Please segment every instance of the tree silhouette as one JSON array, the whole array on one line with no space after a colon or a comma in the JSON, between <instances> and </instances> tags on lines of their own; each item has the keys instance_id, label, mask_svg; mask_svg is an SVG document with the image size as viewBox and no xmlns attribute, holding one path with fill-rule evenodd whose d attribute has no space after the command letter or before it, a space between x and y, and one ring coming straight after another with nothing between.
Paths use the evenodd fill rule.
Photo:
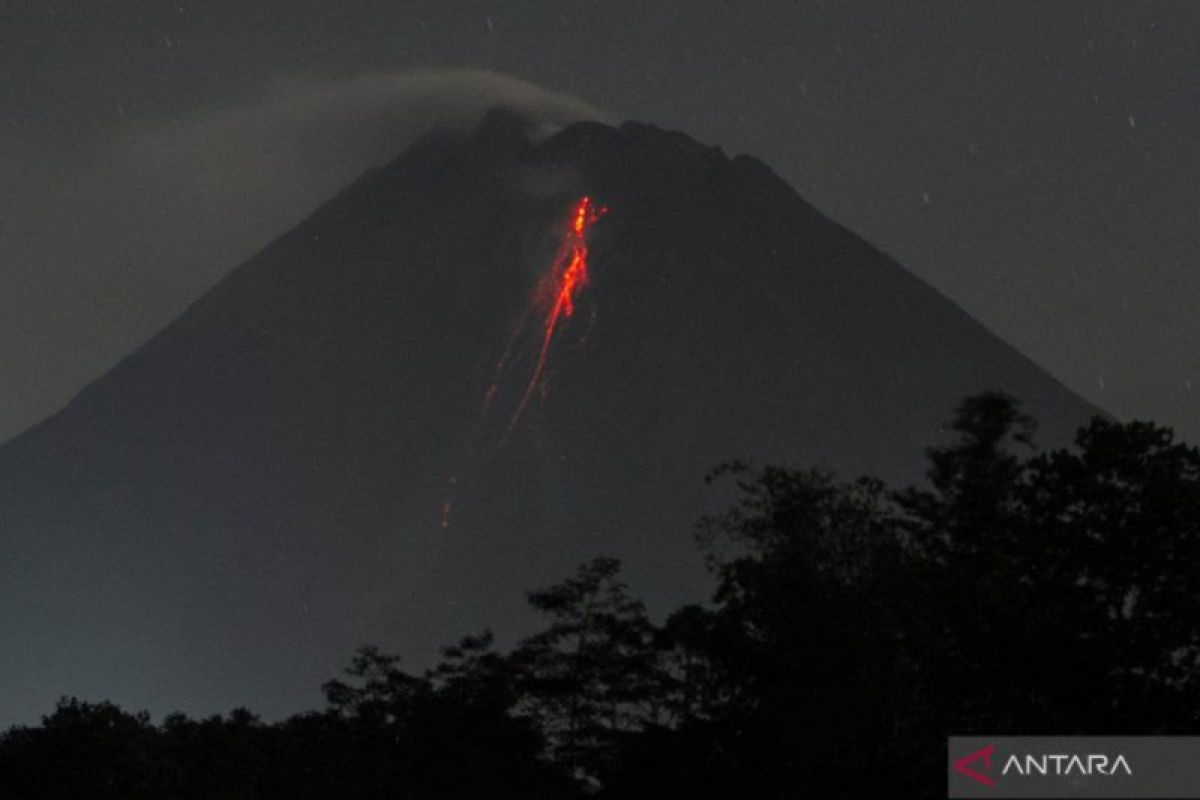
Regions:
<instances>
[{"instance_id":1,"label":"tree silhouette","mask_svg":"<svg viewBox=\"0 0 1200 800\"><path fill-rule=\"evenodd\" d=\"M549 627L524 640L512 657L519 675L523 710L533 716L549 737L554 757L581 774L595 775L608 767L619 735L639 730L661 710L657 703L660 677L654 627L647 618L643 603L628 596L627 587L617 579L621 562L611 558L597 558L580 567L576 575L552 587L529 593L528 599L533 608L550 617Z\"/></svg>"},{"instance_id":2,"label":"tree silhouette","mask_svg":"<svg viewBox=\"0 0 1200 800\"><path fill-rule=\"evenodd\" d=\"M980 732L1177 732L1196 729L1200 576L1200 456L1162 427L1097 419L1080 431L1074 448L1038 453L1033 445L1033 423L1006 394L988 393L964 400L951 427L958 441L931 450L928 485L895 491L870 478L844 483L823 472L730 464L716 474L736 480L742 498L729 512L705 522L701 538L719 586L713 608L683 608L665 626L681 721L651 748L665 761L680 756L705 773L707 785L764 796L941 792L945 736ZM642 778L665 779L647 763Z\"/></svg>"},{"instance_id":3,"label":"tree silhouette","mask_svg":"<svg viewBox=\"0 0 1200 800\"><path fill-rule=\"evenodd\" d=\"M40 728L14 728L7 733L0 748L0 791L12 798L67 798L73 797L128 798L150 797L155 785L154 733L145 714L130 714L107 702L92 704L71 698L60 701L54 712L44 717Z\"/></svg>"},{"instance_id":4,"label":"tree silhouette","mask_svg":"<svg viewBox=\"0 0 1200 800\"><path fill-rule=\"evenodd\" d=\"M950 428L957 440L930 450L928 482L896 491L869 477L847 482L816 471L728 464L712 477L737 482L739 501L700 526L701 549L718 587L710 603L679 608L659 627L621 580L618 560L598 557L556 585L529 593L529 602L548 622L509 654L497 652L487 631L445 648L438 666L414 675L376 647L361 648L342 678L324 685L329 708L268 725L244 709L198 721L172 714L159 725L108 704L65 700L37 727L14 727L0 737L0 785L5 797L278 797L679 796L825 797L930 796L944 792L945 738L955 733L1195 733L1200 709L1200 452L1154 424L1096 419L1079 431L1074 447L1039 453L1033 445L1033 423L1006 394L989 393L964 400Z\"/></svg>"},{"instance_id":5,"label":"tree silhouette","mask_svg":"<svg viewBox=\"0 0 1200 800\"><path fill-rule=\"evenodd\" d=\"M905 603L904 555L896 532L894 507L881 482L867 479L841 485L825 472L767 467L754 471L732 464L717 473L737 478L742 500L724 515L708 520L701 531L711 566L718 577L717 608L708 618L710 644L691 634L724 683L715 706L706 712L709 730L725 738L732 785L760 796L772 796L780 788L824 794L854 791L856 787L872 786L891 759L882 757L895 743L896 704L908 704L911 667L899 643L909 611ZM693 625L703 619L693 610Z\"/></svg>"},{"instance_id":6,"label":"tree silhouette","mask_svg":"<svg viewBox=\"0 0 1200 800\"><path fill-rule=\"evenodd\" d=\"M418 677L399 669L399 659L370 646L362 648L347 671L348 681L331 681L324 686L333 712L356 732L359 751L373 754L357 771L376 775L364 797L380 792L423 798L482 796L494 792L498 784L518 794L568 796L574 788L561 769L541 758L547 744L539 729L528 719L510 712L518 700L507 659L491 651L492 635L486 632L444 649L442 664Z\"/></svg>"}]
</instances>

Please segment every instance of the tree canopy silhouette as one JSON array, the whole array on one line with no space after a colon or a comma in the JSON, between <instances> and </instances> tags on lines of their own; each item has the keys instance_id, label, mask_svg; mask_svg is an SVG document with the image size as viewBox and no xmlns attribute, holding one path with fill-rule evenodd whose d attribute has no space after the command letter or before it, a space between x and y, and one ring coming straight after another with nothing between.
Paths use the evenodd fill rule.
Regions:
<instances>
[{"instance_id":1,"label":"tree canopy silhouette","mask_svg":"<svg viewBox=\"0 0 1200 800\"><path fill-rule=\"evenodd\" d=\"M1033 423L1005 394L989 393L964 400L950 429L955 441L930 449L927 482L897 490L869 477L844 482L825 472L772 466L726 465L711 479L736 482L740 499L724 513L703 521L698 539L717 586L711 602L684 607L657 624L621 579L619 561L598 557L559 583L528 594L547 624L508 653L495 650L490 632L468 637L445 649L440 664L417 675L403 670L398 658L371 647L360 649L343 678L326 683L327 708L268 725L244 710L199 721L174 714L158 725L113 706L66 700L37 727L14 727L0 738L0 787L11 797L247 797L704 796L738 793L754 797L928 795L944 791L945 737L976 733L1195 733L1200 725L1200 454L1155 424L1095 419L1079 432L1073 448L1037 451Z\"/></svg>"}]
</instances>

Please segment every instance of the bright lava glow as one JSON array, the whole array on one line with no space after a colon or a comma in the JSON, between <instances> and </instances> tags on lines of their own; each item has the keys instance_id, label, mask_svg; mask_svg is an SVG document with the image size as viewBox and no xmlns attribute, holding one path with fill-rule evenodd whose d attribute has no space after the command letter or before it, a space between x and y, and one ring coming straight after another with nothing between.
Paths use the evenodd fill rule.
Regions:
<instances>
[{"instance_id":1,"label":"bright lava glow","mask_svg":"<svg viewBox=\"0 0 1200 800\"><path fill-rule=\"evenodd\" d=\"M484 394L481 414L474 439L479 436L487 419L489 409L503 394L512 363L522 361L522 355L527 354L533 365L499 443L501 448L515 429L542 382L552 347L564 319L574 316L578 297L589 282L587 235L591 227L607 212L606 208L596 205L590 196L583 196L573 205L563 227L559 246L549 267L538 281L529 301L510 334ZM451 476L447 482L445 499L441 509L440 522L443 529L450 528L457 478ZM533 343L536 350L532 353L521 346L529 342L532 319L540 319Z\"/></svg>"},{"instance_id":2,"label":"bright lava glow","mask_svg":"<svg viewBox=\"0 0 1200 800\"><path fill-rule=\"evenodd\" d=\"M542 378L552 343L561 320L574 314L576 297L589 281L587 234L589 228L607 212L606 208L596 206L590 197L584 196L576 203L567 229L550 269L541 281L535 298L552 297L543 322L540 346L536 362L521 399L511 417L505 433L506 438L517 425ZM487 399L495 393L490 386Z\"/></svg>"}]
</instances>

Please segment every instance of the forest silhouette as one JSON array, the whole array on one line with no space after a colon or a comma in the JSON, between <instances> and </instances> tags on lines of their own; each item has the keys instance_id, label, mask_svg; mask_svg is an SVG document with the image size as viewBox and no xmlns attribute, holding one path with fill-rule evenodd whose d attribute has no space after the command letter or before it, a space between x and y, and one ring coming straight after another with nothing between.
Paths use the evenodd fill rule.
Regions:
<instances>
[{"instance_id":1,"label":"forest silhouette","mask_svg":"<svg viewBox=\"0 0 1200 800\"><path fill-rule=\"evenodd\" d=\"M269 724L245 709L201 720L174 713L159 723L111 704L66 698L35 727L12 727L0 737L0 793L10 798L607 797L671 796L842 797L942 795L945 785L946 736L980 734L1195 734L1200 700L1200 452L1156 424L1093 418L1070 447L1043 451L1034 446L1035 424L1007 394L987 393L964 399L950 427L954 442L929 449L927 481L898 489L868 476L847 482L820 470L730 463L708 478L737 484L733 507L700 523L696 542L718 586L710 602L681 608L659 623L628 590L616 559L596 558L562 581L527 595L545 624L511 650L502 653L485 630L444 649L439 665L417 675L374 646L360 649L343 676L324 684L327 707Z\"/></svg>"}]
</instances>

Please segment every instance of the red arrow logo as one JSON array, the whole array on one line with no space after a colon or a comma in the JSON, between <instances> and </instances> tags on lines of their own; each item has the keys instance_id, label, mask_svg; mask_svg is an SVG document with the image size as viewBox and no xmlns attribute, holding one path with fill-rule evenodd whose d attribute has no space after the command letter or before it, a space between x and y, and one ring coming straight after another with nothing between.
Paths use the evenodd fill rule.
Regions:
<instances>
[{"instance_id":1,"label":"red arrow logo","mask_svg":"<svg viewBox=\"0 0 1200 800\"><path fill-rule=\"evenodd\" d=\"M954 761L953 767L956 772L982 784L991 787L995 785L995 780L989 776L973 770L969 765L981 759L984 761L984 768L990 770L991 766L991 758L994 751L994 745L990 744L983 748Z\"/></svg>"}]
</instances>

